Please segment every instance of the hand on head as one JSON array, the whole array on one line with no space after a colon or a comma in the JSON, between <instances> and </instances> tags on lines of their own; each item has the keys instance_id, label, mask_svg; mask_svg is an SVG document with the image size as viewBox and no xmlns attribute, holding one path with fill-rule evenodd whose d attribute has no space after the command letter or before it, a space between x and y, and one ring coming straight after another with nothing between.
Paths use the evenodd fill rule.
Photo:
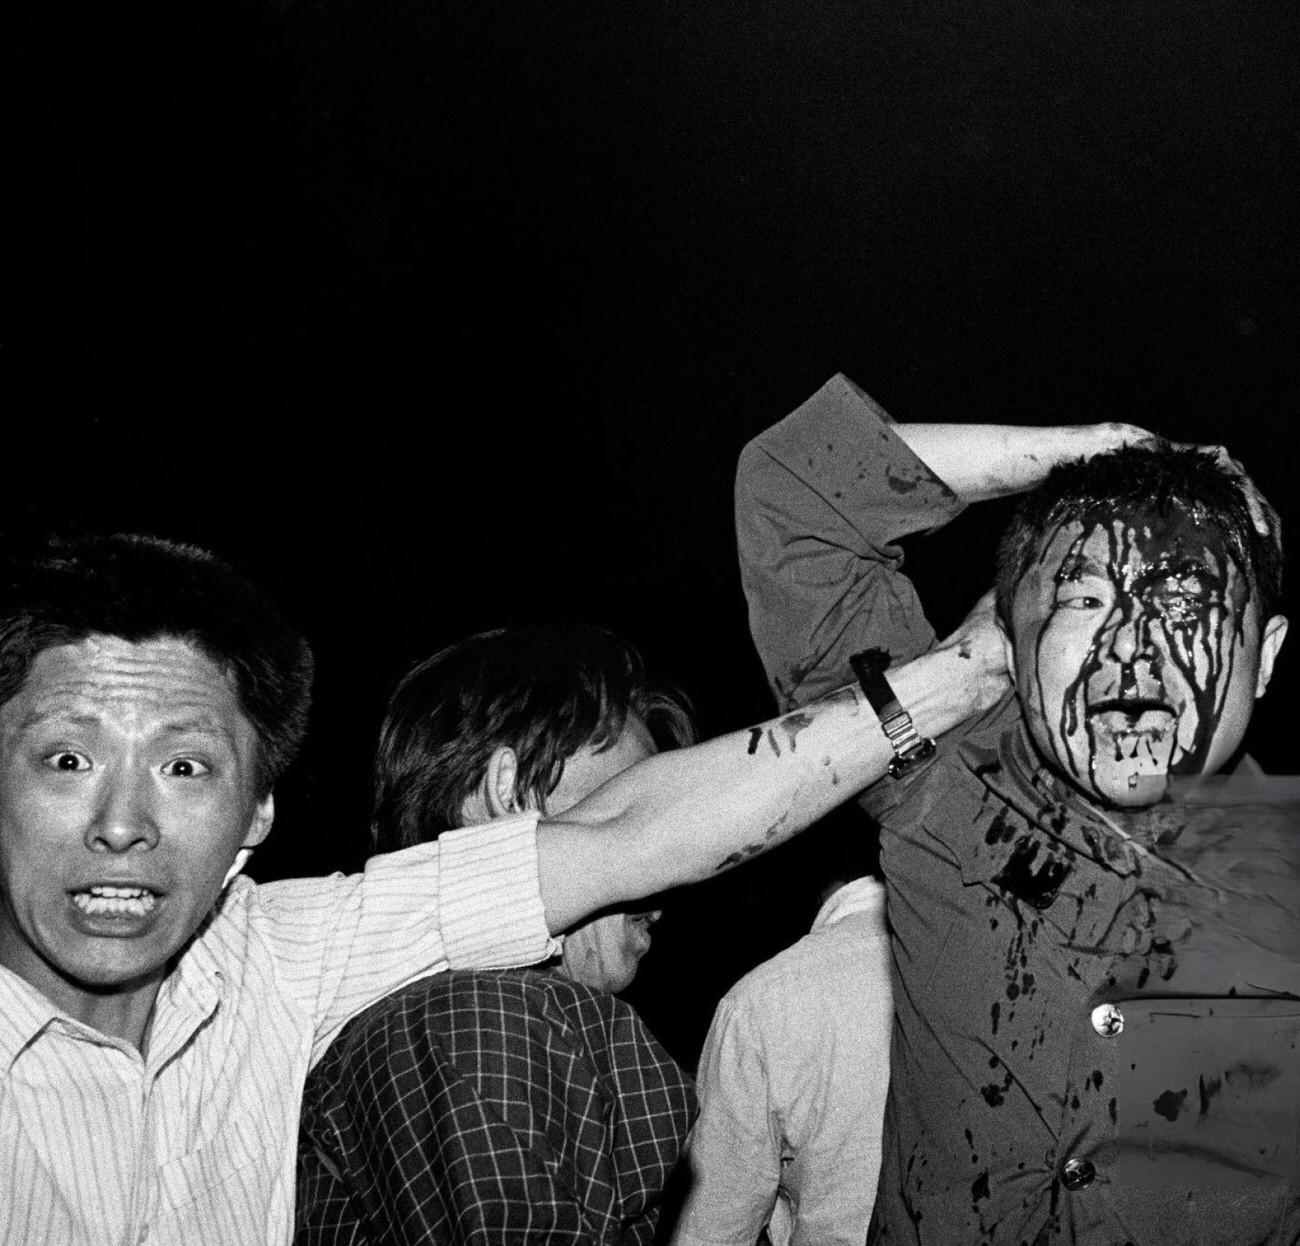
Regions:
<instances>
[{"instance_id":1,"label":"hand on head","mask_svg":"<svg viewBox=\"0 0 1300 1246\"><path fill-rule=\"evenodd\" d=\"M981 596L955 631L938 645L939 651L954 651L972 663L971 669L975 676L976 712L981 712L995 704L1010 688L1007 648L1003 631L996 618L995 590L991 589Z\"/></svg>"}]
</instances>

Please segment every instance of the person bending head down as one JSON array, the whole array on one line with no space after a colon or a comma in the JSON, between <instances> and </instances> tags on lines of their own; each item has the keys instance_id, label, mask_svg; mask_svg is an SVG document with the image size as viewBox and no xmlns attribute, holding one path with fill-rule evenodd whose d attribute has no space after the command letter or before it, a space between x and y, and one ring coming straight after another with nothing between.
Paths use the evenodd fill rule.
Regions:
<instances>
[{"instance_id":1,"label":"person bending head down","mask_svg":"<svg viewBox=\"0 0 1300 1246\"><path fill-rule=\"evenodd\" d=\"M619 772L661 750L692 743L696 735L682 694L648 678L637 650L602 629L578 624L490 630L463 640L419 663L403 678L390 700L376 756L373 834L377 851L392 851L437 837L443 831L533 809L551 817L566 811ZM659 917L658 911L603 914L567 934L561 968L572 980L611 992L627 988L650 945L649 926Z\"/></svg>"},{"instance_id":2,"label":"person bending head down","mask_svg":"<svg viewBox=\"0 0 1300 1246\"><path fill-rule=\"evenodd\" d=\"M1288 623L1278 612L1282 562L1279 523L1245 477L1211 452L1160 444L1134 446L1057 467L1021 504L1000 544L996 607L1007 638L1009 664L1031 738L1043 760L1085 796L1107 807L1144 808L1163 799L1171 776L1215 773L1235 753L1269 678Z\"/></svg>"}]
</instances>

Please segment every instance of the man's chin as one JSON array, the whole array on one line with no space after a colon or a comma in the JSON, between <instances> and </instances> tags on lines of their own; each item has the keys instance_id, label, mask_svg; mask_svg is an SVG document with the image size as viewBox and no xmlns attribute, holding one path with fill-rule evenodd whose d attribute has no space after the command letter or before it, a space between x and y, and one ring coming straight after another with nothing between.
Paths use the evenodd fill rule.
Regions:
<instances>
[{"instance_id":1,"label":"man's chin","mask_svg":"<svg viewBox=\"0 0 1300 1246\"><path fill-rule=\"evenodd\" d=\"M1083 785L1106 806L1119 809L1141 809L1160 803L1168 791L1170 769L1176 744L1176 723L1172 715L1162 709L1148 709L1138 714L1117 710L1089 713L1088 724L1091 752L1089 771Z\"/></svg>"},{"instance_id":2,"label":"man's chin","mask_svg":"<svg viewBox=\"0 0 1300 1246\"><path fill-rule=\"evenodd\" d=\"M1151 773L1096 773L1092 774L1091 793L1108 807L1123 809L1142 809L1160 803L1165 797L1169 788L1170 777L1167 772Z\"/></svg>"}]
</instances>

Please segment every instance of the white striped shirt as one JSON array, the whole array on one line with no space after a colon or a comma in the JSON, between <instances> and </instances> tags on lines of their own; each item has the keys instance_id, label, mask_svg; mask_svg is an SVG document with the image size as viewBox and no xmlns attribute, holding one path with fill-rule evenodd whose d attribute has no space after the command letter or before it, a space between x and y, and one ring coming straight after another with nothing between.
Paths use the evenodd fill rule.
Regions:
<instances>
[{"instance_id":1,"label":"white striped shirt","mask_svg":"<svg viewBox=\"0 0 1300 1246\"><path fill-rule=\"evenodd\" d=\"M309 1069L347 1019L407 981L449 967L487 967L533 964L553 954L538 889L534 814L447 834L436 842L370 860L363 874L258 885L242 878L233 883L158 991L146 1055L63 1014L26 982L0 966L0 1242L6 1245L174 1243L178 1246L251 1246L290 1242L293 1228L295 1154L302 1089Z\"/></svg>"}]
</instances>

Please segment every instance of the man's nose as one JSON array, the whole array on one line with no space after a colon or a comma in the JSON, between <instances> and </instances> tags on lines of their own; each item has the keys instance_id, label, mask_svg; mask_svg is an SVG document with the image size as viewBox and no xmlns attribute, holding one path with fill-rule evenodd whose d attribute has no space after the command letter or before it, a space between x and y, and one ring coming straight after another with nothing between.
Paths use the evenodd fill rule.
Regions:
<instances>
[{"instance_id":1,"label":"man's nose","mask_svg":"<svg viewBox=\"0 0 1300 1246\"><path fill-rule=\"evenodd\" d=\"M92 819L86 833L86 845L94 851L123 852L156 846L159 836L156 814L154 786L149 776L127 772L107 778L101 790Z\"/></svg>"},{"instance_id":2,"label":"man's nose","mask_svg":"<svg viewBox=\"0 0 1300 1246\"><path fill-rule=\"evenodd\" d=\"M1120 601L1116 604L1103 629L1104 643L1109 654L1121 665L1130 666L1142 658L1152 658L1155 652L1150 632L1150 621L1138 603Z\"/></svg>"}]
</instances>

